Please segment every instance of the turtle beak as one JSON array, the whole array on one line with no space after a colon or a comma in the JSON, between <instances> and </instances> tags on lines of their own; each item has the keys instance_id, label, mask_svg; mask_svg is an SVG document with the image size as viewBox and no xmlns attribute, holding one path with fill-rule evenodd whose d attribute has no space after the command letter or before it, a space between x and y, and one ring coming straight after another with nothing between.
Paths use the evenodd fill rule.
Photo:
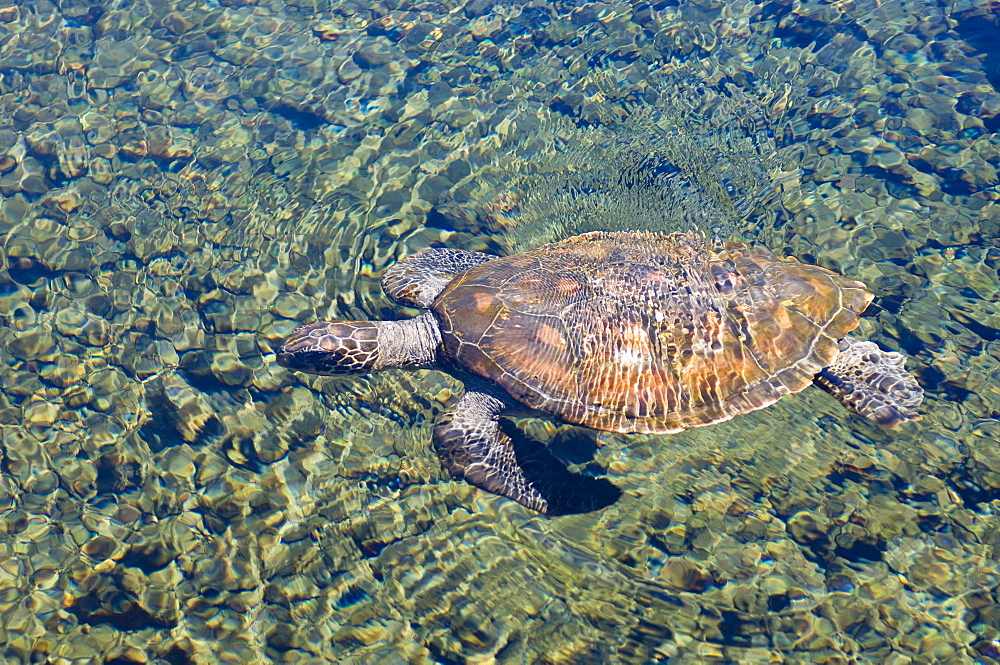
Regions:
<instances>
[{"instance_id":1,"label":"turtle beak","mask_svg":"<svg viewBox=\"0 0 1000 665\"><path fill-rule=\"evenodd\" d=\"M311 366L310 360L316 352L320 351L318 341L313 335L319 324L311 324L297 329L283 342L277 353L277 363L284 368L297 371L309 371Z\"/></svg>"}]
</instances>

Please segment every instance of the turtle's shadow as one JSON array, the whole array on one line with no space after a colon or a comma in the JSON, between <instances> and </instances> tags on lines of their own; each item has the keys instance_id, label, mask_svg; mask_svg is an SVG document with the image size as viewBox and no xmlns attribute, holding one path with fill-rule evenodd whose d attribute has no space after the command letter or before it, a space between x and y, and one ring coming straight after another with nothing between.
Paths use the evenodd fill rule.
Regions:
<instances>
[{"instance_id":1,"label":"turtle's shadow","mask_svg":"<svg viewBox=\"0 0 1000 665\"><path fill-rule=\"evenodd\" d=\"M510 437L517 462L529 482L539 490L549 503L548 515L563 515L585 513L602 509L614 503L621 495L621 490L605 478L599 478L571 472L563 461L553 453L549 446L527 436L511 421L501 418L500 423L501 430ZM591 459L597 445L591 436L588 440L593 449L589 455L581 455L587 445L580 445L580 436L559 437L552 445L563 451L572 459Z\"/></svg>"}]
</instances>

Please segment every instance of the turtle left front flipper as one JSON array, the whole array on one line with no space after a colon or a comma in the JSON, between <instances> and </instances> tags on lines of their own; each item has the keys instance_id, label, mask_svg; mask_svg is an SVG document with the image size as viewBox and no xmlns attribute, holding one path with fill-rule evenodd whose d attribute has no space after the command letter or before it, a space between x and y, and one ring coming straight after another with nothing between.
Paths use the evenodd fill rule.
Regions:
<instances>
[{"instance_id":1,"label":"turtle left front flipper","mask_svg":"<svg viewBox=\"0 0 1000 665\"><path fill-rule=\"evenodd\" d=\"M849 336L839 340L839 352L832 365L822 370L815 378L815 383L838 399L847 408L883 426L894 428L906 421L920 418L917 410L923 398L923 392L916 380L904 367L905 357L898 353L885 351L872 342L859 340Z\"/></svg>"},{"instance_id":2,"label":"turtle left front flipper","mask_svg":"<svg viewBox=\"0 0 1000 665\"><path fill-rule=\"evenodd\" d=\"M509 407L504 401L488 393L469 390L453 407L439 417L434 427L434 444L441 461L451 473L484 490L507 497L532 510L551 515L585 512L609 505L618 498L621 492L605 479L597 479L571 473L562 462L544 447L533 441L520 441L515 428L503 428L499 421L499 415Z\"/></svg>"}]
</instances>

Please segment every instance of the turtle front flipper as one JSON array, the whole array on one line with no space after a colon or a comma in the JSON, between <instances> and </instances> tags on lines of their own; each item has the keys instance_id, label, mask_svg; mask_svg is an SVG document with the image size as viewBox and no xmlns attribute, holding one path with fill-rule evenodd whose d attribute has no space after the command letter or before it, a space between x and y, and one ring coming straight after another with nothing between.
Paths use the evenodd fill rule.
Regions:
<instances>
[{"instance_id":1,"label":"turtle front flipper","mask_svg":"<svg viewBox=\"0 0 1000 665\"><path fill-rule=\"evenodd\" d=\"M428 309L437 297L454 278L473 267L496 258L494 255L449 248L427 248L402 259L384 272L382 279L382 288L391 299L401 305Z\"/></svg>"},{"instance_id":2,"label":"turtle front flipper","mask_svg":"<svg viewBox=\"0 0 1000 665\"><path fill-rule=\"evenodd\" d=\"M439 416L434 429L434 444L442 463L453 474L486 491L504 496L532 510L552 515L585 512L608 506L618 498L621 492L608 481L571 473L563 463L538 442L528 441L513 431L509 433L501 427L499 416L508 407L503 401L488 393L469 390L449 411Z\"/></svg>"},{"instance_id":3,"label":"turtle front flipper","mask_svg":"<svg viewBox=\"0 0 1000 665\"><path fill-rule=\"evenodd\" d=\"M839 341L839 352L833 364L820 372L815 378L815 383L834 396L847 408L883 426L895 428L905 421L920 418L917 410L923 398L923 392L916 379L904 369L905 358L902 354L884 351L874 343L846 337Z\"/></svg>"}]
</instances>

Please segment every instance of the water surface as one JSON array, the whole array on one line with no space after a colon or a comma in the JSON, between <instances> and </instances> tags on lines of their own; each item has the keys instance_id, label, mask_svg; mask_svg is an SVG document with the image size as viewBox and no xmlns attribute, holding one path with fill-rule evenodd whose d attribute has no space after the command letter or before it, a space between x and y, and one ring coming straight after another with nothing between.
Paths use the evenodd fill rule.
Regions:
<instances>
[{"instance_id":1,"label":"water surface","mask_svg":"<svg viewBox=\"0 0 1000 665\"><path fill-rule=\"evenodd\" d=\"M2 4L0 17L0 648L4 662L203 663L412 663L997 662L1000 658L997 548L1000 543L1000 274L1000 66L997 4L986 2L633 2L160 2L37 0ZM429 446L431 424L462 387L434 371L336 379L288 374L274 363L274 349L297 324L321 318L402 317L379 290L378 277L397 258L430 245L507 253L597 228L688 229L755 242L865 281L877 296L858 333L905 355L927 393L923 420L890 432L852 416L814 388L723 424L671 436L618 436L527 420L517 424L581 472L608 479L623 491L612 507L585 514L546 518L448 477Z\"/></svg>"}]
</instances>

